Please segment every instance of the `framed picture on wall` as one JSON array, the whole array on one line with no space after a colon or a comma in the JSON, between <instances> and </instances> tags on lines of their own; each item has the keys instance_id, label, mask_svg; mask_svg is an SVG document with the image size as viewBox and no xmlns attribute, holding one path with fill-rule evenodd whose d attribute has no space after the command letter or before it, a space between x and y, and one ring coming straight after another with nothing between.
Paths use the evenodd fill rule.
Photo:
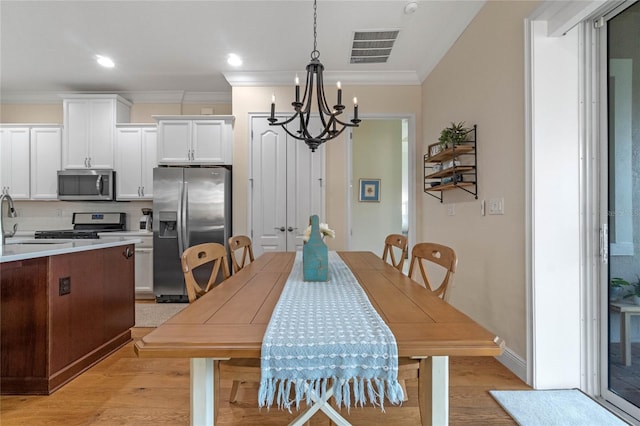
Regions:
<instances>
[{"instance_id":1,"label":"framed picture on wall","mask_svg":"<svg viewBox=\"0 0 640 426\"><path fill-rule=\"evenodd\" d=\"M380 187L381 179L360 179L359 192L359 202L380 202Z\"/></svg>"}]
</instances>

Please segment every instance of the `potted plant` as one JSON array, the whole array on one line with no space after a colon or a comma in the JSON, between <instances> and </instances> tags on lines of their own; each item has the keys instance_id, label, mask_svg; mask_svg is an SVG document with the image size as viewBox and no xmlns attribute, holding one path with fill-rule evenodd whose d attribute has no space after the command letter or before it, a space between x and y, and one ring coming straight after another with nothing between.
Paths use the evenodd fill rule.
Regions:
<instances>
[{"instance_id":1,"label":"potted plant","mask_svg":"<svg viewBox=\"0 0 640 426\"><path fill-rule=\"evenodd\" d=\"M630 283L622 278L615 277L610 280L609 292L609 296L611 301L616 301L620 299L623 291L626 287L631 285Z\"/></svg>"},{"instance_id":2,"label":"potted plant","mask_svg":"<svg viewBox=\"0 0 640 426\"><path fill-rule=\"evenodd\" d=\"M464 121L456 123L452 122L450 126L442 130L439 139L442 149L452 147L466 141L467 136L472 129L464 127Z\"/></svg>"},{"instance_id":3,"label":"potted plant","mask_svg":"<svg viewBox=\"0 0 640 426\"><path fill-rule=\"evenodd\" d=\"M631 284L633 288L633 291L629 294L623 297L626 298L631 298L634 304L639 305L640 305L640 276L637 276L637 280Z\"/></svg>"}]
</instances>

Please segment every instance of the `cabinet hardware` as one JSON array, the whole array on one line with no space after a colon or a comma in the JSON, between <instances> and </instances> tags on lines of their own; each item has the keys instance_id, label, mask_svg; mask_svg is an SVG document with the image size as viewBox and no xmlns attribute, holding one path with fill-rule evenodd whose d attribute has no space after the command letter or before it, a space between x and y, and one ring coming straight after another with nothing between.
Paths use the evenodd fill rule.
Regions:
<instances>
[{"instance_id":1,"label":"cabinet hardware","mask_svg":"<svg viewBox=\"0 0 640 426\"><path fill-rule=\"evenodd\" d=\"M133 252L130 247L126 247L124 253L123 251L123 256L127 259L131 258L133 256Z\"/></svg>"}]
</instances>

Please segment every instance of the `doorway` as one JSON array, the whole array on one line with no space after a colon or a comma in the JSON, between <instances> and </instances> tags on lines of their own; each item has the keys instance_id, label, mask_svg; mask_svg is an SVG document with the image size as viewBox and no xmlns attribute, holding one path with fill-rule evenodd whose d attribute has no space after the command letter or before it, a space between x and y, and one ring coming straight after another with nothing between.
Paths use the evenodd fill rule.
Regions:
<instances>
[{"instance_id":1,"label":"doorway","mask_svg":"<svg viewBox=\"0 0 640 426\"><path fill-rule=\"evenodd\" d=\"M358 128L352 129L349 148L350 187L349 196L349 223L350 229L348 245L349 250L357 250L372 251L381 257L384 247L384 238L390 234L402 234L408 237L410 246L415 243L414 210L415 166L412 161L415 157L415 134L413 116L401 117L377 117L364 119Z\"/></svg>"},{"instance_id":2,"label":"doorway","mask_svg":"<svg viewBox=\"0 0 640 426\"><path fill-rule=\"evenodd\" d=\"M606 156L606 174L602 182L602 203L606 205L602 228L608 236L606 263L603 268L604 283L607 287L607 303L603 305L602 317L607 323L603 337L603 358L601 380L603 398L607 400L635 417L640 419L640 298L635 301L635 294L640 295L640 192L640 118L640 44L640 2L628 1L605 16L600 33L602 86L604 94L602 104L606 109L603 119L603 127L601 152Z\"/></svg>"}]
</instances>

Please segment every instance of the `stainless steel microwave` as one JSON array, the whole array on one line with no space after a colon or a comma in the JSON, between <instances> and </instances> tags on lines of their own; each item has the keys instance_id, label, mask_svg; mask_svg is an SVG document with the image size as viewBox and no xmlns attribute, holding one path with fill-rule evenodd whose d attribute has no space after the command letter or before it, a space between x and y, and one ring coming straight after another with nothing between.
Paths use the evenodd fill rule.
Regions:
<instances>
[{"instance_id":1,"label":"stainless steel microwave","mask_svg":"<svg viewBox=\"0 0 640 426\"><path fill-rule=\"evenodd\" d=\"M86 201L110 201L115 200L115 172L112 170L103 170L80 169L76 170L63 170L57 172L58 178L58 199L63 200Z\"/></svg>"}]
</instances>

